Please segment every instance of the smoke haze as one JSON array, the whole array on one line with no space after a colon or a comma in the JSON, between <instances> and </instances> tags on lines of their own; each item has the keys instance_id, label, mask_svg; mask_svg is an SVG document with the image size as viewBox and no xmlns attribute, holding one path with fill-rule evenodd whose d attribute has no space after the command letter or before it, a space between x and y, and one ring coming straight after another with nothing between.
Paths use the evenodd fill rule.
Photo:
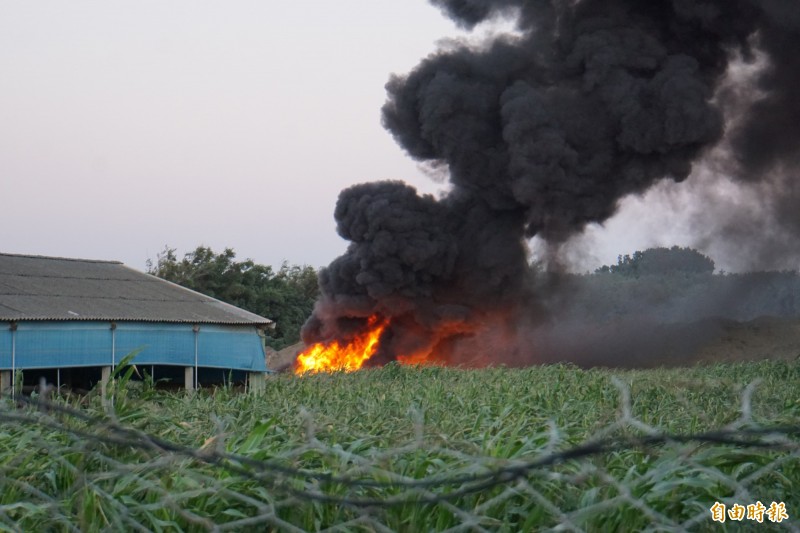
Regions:
<instances>
[{"instance_id":1,"label":"smoke haze","mask_svg":"<svg viewBox=\"0 0 800 533\"><path fill-rule=\"evenodd\" d=\"M800 4L795 0L493 0L431 0L440 10L465 29L502 17L515 19L517 32L482 42L450 43L428 56L410 73L390 77L382 123L413 159L447 172L452 187L444 198L421 196L402 182L379 182L353 186L340 194L335 213L339 235L351 242L347 251L320 274L321 300L302 334L307 343L347 337L375 313L391 319L377 362L406 353L436 350L446 362L482 363L462 354L503 350L513 362L531 362L547 334L537 330L538 340L531 338L532 325L553 322L553 303L562 297L558 275L536 276L529 266L528 240L535 236L546 245L551 267L557 267L564 256L558 251L580 237L588 225L602 223L615 213L624 197L644 194L665 179L680 184L702 168L711 178L686 184L698 228L691 230L699 243L734 242L745 263L756 264L797 259L800 214L797 175L800 159ZM595 337L622 339L614 343L600 342L610 354L623 352L631 334L602 331ZM734 184L734 196L717 197L719 179ZM554 336L561 344L576 332Z\"/></svg>"}]
</instances>

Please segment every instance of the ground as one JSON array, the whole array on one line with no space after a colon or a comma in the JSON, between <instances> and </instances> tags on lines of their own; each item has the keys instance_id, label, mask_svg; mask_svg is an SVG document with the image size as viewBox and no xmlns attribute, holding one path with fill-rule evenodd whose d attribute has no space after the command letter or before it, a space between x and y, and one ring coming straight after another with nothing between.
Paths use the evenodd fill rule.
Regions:
<instances>
[{"instance_id":1,"label":"ground","mask_svg":"<svg viewBox=\"0 0 800 533\"><path fill-rule=\"evenodd\" d=\"M712 361L716 362L733 361L745 361L766 359L783 360L794 360L800 358L800 321L795 319L783 319L768 317L764 317L752 321L741 323L730 321L720 321L721 336L700 349L696 356L696 361Z\"/></svg>"},{"instance_id":2,"label":"ground","mask_svg":"<svg viewBox=\"0 0 800 533\"><path fill-rule=\"evenodd\" d=\"M306 347L303 341L295 344L278 351L267 348L267 367L272 370L281 371L288 370L294 362L298 354Z\"/></svg>"},{"instance_id":3,"label":"ground","mask_svg":"<svg viewBox=\"0 0 800 533\"><path fill-rule=\"evenodd\" d=\"M717 319L708 320L684 327L691 330L704 329L711 339L702 344L696 352L680 359L679 364L690 364L704 362L723 362L752 361L765 359L782 360L794 360L800 358L800 320L764 317L751 321L745 322ZM306 346L301 342L278 351L268 350L267 359L268 368L279 371L289 370L296 357ZM661 361L659 363L670 367L669 361Z\"/></svg>"}]
</instances>

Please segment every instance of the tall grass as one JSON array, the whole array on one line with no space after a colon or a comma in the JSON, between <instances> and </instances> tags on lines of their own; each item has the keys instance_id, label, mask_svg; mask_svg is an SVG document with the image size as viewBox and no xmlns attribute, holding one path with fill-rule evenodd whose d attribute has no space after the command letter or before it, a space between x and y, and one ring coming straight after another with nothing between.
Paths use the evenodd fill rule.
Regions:
<instances>
[{"instance_id":1,"label":"tall grass","mask_svg":"<svg viewBox=\"0 0 800 533\"><path fill-rule=\"evenodd\" d=\"M141 528L155 531L206 530L217 524L238 530L271 528L317 530L337 524L351 524L344 529L443 530L475 520L476 526L503 531L531 530L566 523L592 531L637 530L663 521L701 529L711 527L709 508L717 501L742 503L785 501L790 516L800 510L800 464L795 453L699 443L624 448L538 469L527 469L497 485L438 503L422 503L463 489L468 478L533 461L596 439L628 438L659 432L687 435L727 427L744 428L800 424L800 363L763 362L666 370L618 371L578 369L569 365L475 370L389 366L355 373L271 377L263 393L245 395L226 387L190 393L160 392L150 382L134 383L121 373L103 397L98 391L86 398L61 402L104 423L4 406L0 428L0 530L69 530L92 531ZM101 439L115 435L106 424L128 427L196 451L187 455ZM225 465L203 460L217 452L235 454L269 465L256 476L241 475L238 462ZM303 493L353 500L390 501L393 505L364 507L304 498ZM354 485L325 475L393 483L393 486ZM309 476L288 477L273 466L300 469ZM443 481L436 486L410 488L406 485L424 479ZM454 476L463 478L457 483L446 482Z\"/></svg>"}]
</instances>

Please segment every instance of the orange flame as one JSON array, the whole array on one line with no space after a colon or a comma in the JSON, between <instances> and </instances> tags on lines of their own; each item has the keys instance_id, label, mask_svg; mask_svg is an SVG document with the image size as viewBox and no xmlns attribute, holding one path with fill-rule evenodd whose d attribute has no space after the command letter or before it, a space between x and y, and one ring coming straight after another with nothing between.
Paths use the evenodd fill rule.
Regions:
<instances>
[{"instance_id":1,"label":"orange flame","mask_svg":"<svg viewBox=\"0 0 800 533\"><path fill-rule=\"evenodd\" d=\"M367 322L368 329L354 338L347 344L340 344L337 340L330 343L317 343L312 345L297 356L294 370L296 374L303 374L309 372L328 372L340 370L352 372L361 368L365 362L375 354L381 336L388 325L388 320L373 315Z\"/></svg>"}]
</instances>

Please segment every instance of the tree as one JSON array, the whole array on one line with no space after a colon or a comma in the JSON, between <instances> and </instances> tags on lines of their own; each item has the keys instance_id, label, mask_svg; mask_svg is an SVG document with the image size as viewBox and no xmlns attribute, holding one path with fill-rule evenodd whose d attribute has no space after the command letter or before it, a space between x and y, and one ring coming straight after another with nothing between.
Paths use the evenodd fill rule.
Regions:
<instances>
[{"instance_id":1,"label":"tree","mask_svg":"<svg viewBox=\"0 0 800 533\"><path fill-rule=\"evenodd\" d=\"M301 326L310 315L318 295L317 274L315 269L307 265L290 265L285 261L277 273L272 267L254 263L251 259L239 262L233 249L229 248L218 254L208 247L199 246L193 251L185 254L183 259L178 259L174 248L165 247L164 251L158 254L156 265L148 259L147 272L151 274L265 317L275 321L275 329L268 333L268 344L278 349L298 341Z\"/></svg>"},{"instance_id":2,"label":"tree","mask_svg":"<svg viewBox=\"0 0 800 533\"><path fill-rule=\"evenodd\" d=\"M613 273L628 277L638 277L644 275L665 275L674 273L695 274L710 274L714 272L715 265L713 260L694 249L675 246L669 248L653 248L642 251L637 251L632 255L620 255L616 265L604 266L594 272L599 273Z\"/></svg>"}]
</instances>

